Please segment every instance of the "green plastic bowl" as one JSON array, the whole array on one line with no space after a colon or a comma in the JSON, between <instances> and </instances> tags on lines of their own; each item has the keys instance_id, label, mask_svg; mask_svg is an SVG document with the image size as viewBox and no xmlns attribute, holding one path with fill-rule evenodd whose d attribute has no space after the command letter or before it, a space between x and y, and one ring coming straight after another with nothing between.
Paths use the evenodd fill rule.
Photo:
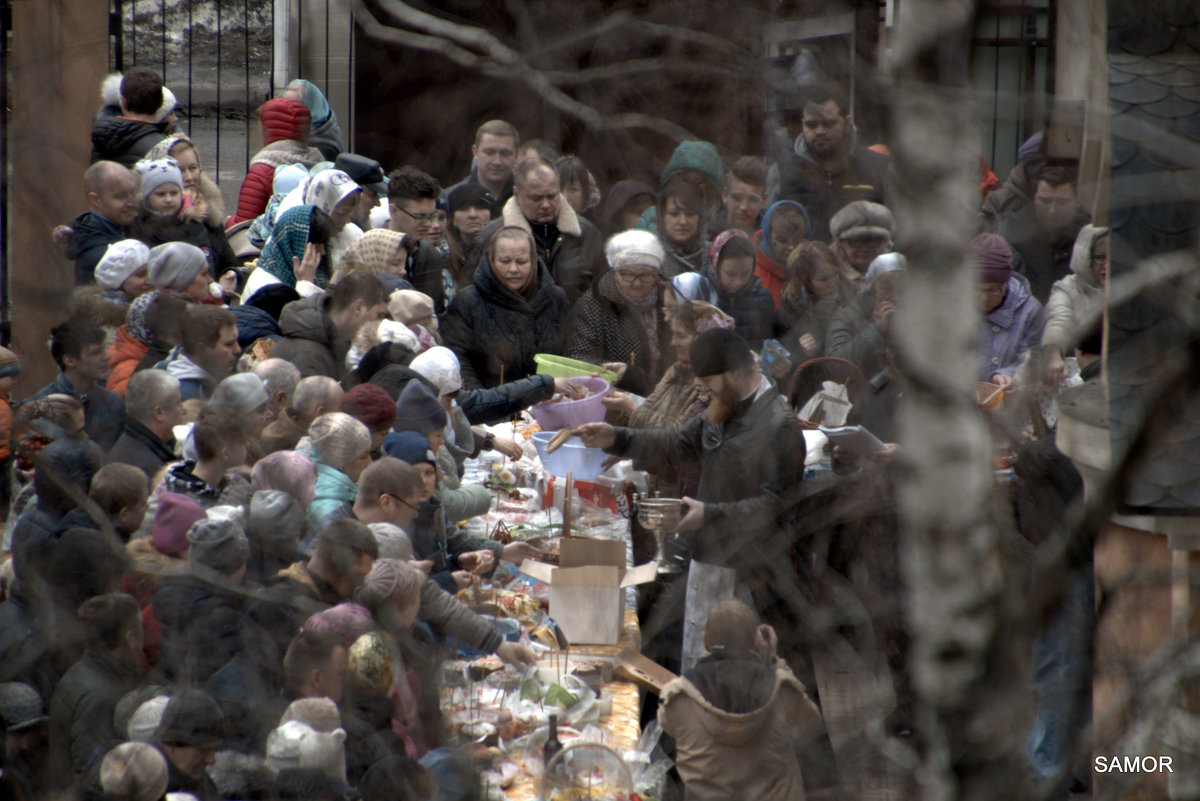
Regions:
<instances>
[{"instance_id":1,"label":"green plastic bowl","mask_svg":"<svg viewBox=\"0 0 1200 801\"><path fill-rule=\"evenodd\" d=\"M550 375L554 377L571 378L597 374L614 386L617 382L617 374L610 370L604 370L599 366L587 362L549 354L536 354L534 358L538 368L538 374Z\"/></svg>"}]
</instances>

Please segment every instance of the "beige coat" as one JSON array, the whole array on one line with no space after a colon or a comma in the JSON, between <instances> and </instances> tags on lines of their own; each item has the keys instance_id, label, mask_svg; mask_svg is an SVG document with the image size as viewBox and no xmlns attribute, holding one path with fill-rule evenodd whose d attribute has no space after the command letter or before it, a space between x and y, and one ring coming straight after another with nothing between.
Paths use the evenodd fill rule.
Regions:
<instances>
[{"instance_id":1,"label":"beige coat","mask_svg":"<svg viewBox=\"0 0 1200 801\"><path fill-rule=\"evenodd\" d=\"M758 801L801 801L805 798L797 751L821 726L820 712L808 697L802 684L781 660L776 665L774 690L769 703L749 714L733 714L714 707L686 677L676 678L663 688L658 717L664 731L676 739L676 767L686 786L686 801L730 801L734 799L754 799Z\"/></svg>"}]
</instances>

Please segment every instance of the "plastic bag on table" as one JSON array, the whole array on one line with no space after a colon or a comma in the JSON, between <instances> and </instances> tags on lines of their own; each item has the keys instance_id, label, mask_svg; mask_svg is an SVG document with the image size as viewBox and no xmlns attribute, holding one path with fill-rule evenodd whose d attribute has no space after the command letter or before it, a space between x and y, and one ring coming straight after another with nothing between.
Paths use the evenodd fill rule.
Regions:
<instances>
[{"instance_id":1,"label":"plastic bag on table","mask_svg":"<svg viewBox=\"0 0 1200 801\"><path fill-rule=\"evenodd\" d=\"M674 765L673 761L660 746L662 731L660 724L655 720L650 723L643 732L635 749L624 753L623 757L633 776L635 792L645 796L660 797L665 777Z\"/></svg>"}]
</instances>

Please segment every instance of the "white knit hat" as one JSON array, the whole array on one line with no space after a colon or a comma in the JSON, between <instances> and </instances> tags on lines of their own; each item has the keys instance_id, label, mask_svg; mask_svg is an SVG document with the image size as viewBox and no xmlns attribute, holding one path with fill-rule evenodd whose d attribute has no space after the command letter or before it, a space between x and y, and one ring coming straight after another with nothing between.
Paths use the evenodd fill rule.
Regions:
<instances>
[{"instance_id":1,"label":"white knit hat","mask_svg":"<svg viewBox=\"0 0 1200 801\"><path fill-rule=\"evenodd\" d=\"M150 259L150 248L143 242L132 239L116 241L109 245L94 270L94 276L98 284L104 289L119 289L129 277L147 265Z\"/></svg>"},{"instance_id":2,"label":"white knit hat","mask_svg":"<svg viewBox=\"0 0 1200 801\"><path fill-rule=\"evenodd\" d=\"M657 270L661 268L665 255L663 248L656 235L647 231L634 229L618 233L609 239L605 247L605 254L610 266L615 270L631 266L650 266Z\"/></svg>"},{"instance_id":3,"label":"white knit hat","mask_svg":"<svg viewBox=\"0 0 1200 801\"><path fill-rule=\"evenodd\" d=\"M332 412L317 417L309 427L308 434L319 462L335 469L343 471L359 456L370 448L371 440L370 432L364 424L350 415L340 412Z\"/></svg>"},{"instance_id":4,"label":"white knit hat","mask_svg":"<svg viewBox=\"0 0 1200 801\"><path fill-rule=\"evenodd\" d=\"M163 797L168 785L168 766L162 753L152 745L140 742L126 742L117 746L104 755L100 767L100 784L103 791L111 797L127 799L131 801L157 801Z\"/></svg>"},{"instance_id":5,"label":"white knit hat","mask_svg":"<svg viewBox=\"0 0 1200 801\"><path fill-rule=\"evenodd\" d=\"M269 734L266 749L267 765L277 772L290 768L316 767L329 777L345 782L345 731L339 727L331 732L319 732L304 722L293 720L282 724Z\"/></svg>"},{"instance_id":6,"label":"white knit hat","mask_svg":"<svg viewBox=\"0 0 1200 801\"><path fill-rule=\"evenodd\" d=\"M155 117L157 123L162 123L169 115L175 111L178 105L177 99L173 92L164 85L162 88L162 104L156 112Z\"/></svg>"}]
</instances>

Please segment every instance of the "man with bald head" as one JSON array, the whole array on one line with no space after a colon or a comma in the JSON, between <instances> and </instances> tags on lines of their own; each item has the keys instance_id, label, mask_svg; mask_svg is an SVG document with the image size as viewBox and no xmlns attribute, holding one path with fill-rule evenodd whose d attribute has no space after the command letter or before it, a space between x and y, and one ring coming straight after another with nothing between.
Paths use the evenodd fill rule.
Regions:
<instances>
[{"instance_id":1,"label":"man with bald head","mask_svg":"<svg viewBox=\"0 0 1200 801\"><path fill-rule=\"evenodd\" d=\"M476 237L467 256L467 264L478 265L487 252L492 236L503 227L518 227L530 232L536 243L539 257L546 265L557 285L563 289L572 303L590 287L595 276L606 268L602 250L602 238L597 229L587 220L577 215L562 195L558 171L554 164L543 159L534 158L521 162L515 169L512 197L504 204L500 218L493 221L483 228Z\"/></svg>"},{"instance_id":2,"label":"man with bald head","mask_svg":"<svg viewBox=\"0 0 1200 801\"><path fill-rule=\"evenodd\" d=\"M88 168L84 175L85 190L90 210L74 219L70 226L72 231L66 257L75 260L75 282L77 286L95 283L94 269L110 244L129 238L128 228L137 216L139 200L137 180L131 170L113 161L99 161Z\"/></svg>"},{"instance_id":3,"label":"man with bald head","mask_svg":"<svg viewBox=\"0 0 1200 801\"><path fill-rule=\"evenodd\" d=\"M266 426L262 432L262 446L264 454L293 449L317 417L328 412L337 411L344 393L340 384L332 378L321 376L310 376L299 381L295 386L290 405L281 412L275 421Z\"/></svg>"}]
</instances>

